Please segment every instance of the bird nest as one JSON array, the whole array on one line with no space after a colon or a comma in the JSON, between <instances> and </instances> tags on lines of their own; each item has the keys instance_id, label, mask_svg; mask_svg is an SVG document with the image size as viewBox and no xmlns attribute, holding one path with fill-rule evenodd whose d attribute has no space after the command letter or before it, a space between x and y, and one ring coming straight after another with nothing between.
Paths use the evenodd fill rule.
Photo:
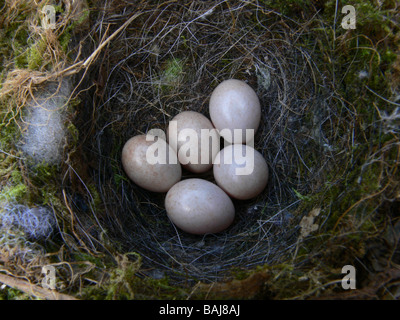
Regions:
<instances>
[{"instance_id":1,"label":"bird nest","mask_svg":"<svg viewBox=\"0 0 400 320\"><path fill-rule=\"evenodd\" d=\"M102 25L120 26L134 13L137 17L110 46L106 48L93 76L98 85L86 97L87 103L77 122L80 133L85 135L82 149L85 159L89 160L92 174L104 209L95 213L97 222L127 252L137 252L142 258L144 274L154 277L167 276L179 282L191 280L218 281L226 278L234 270L254 268L259 265L282 263L294 253L298 239L298 224L304 212L297 211L302 195L314 191L321 183L321 177L329 163L329 157L323 152L327 146L322 126L334 111L324 98L325 85L312 59L312 52L307 52L295 41L299 38L271 12L266 12L255 4L239 2L231 5L227 3L216 4L196 2L192 4L165 3L161 5L124 8L124 12L118 12L118 6L113 7L113 14L104 15L95 28L99 38L105 36ZM190 235L177 229L168 219L164 206L165 195L149 192L139 187L128 179L121 165L121 153L124 143L133 136L146 133L153 128L166 130L169 122L176 114L188 110L200 112L209 118L208 104L211 92L221 81L232 78L241 79L254 88L261 102L262 119L255 137L255 147L264 157L270 169L269 185L257 198L245 201L234 201L237 215L232 226L224 232L199 236ZM199 177L213 181L212 172L197 175L184 170L182 178Z\"/></svg>"},{"instance_id":2,"label":"bird nest","mask_svg":"<svg viewBox=\"0 0 400 320\"><path fill-rule=\"evenodd\" d=\"M139 291L146 297L158 295L137 284L137 278L153 288L166 279L176 288L185 288L190 291L177 296L191 296L193 286L200 282L212 284L205 291L209 293L224 281L250 275L240 288L256 280L258 288L278 269L280 282L275 289L270 284L271 296L293 297L298 292L316 296L323 282L337 290L340 271L344 264L359 264L369 280L370 256L383 256L384 261L399 261L398 254L387 255L369 249L380 242L390 243L389 253L398 250L397 234L398 225L392 228L398 215L399 183L396 175L400 156L398 134L398 103L391 98L381 71L391 65L384 54L377 55L378 46L370 49L369 39L349 37L348 33L331 30L320 19L298 22L258 1L179 1L158 2L113 0L91 6L82 19L64 11L54 31L38 28L35 13L28 24L34 44L14 59L21 64L30 59L24 67L10 71L0 89L0 109L6 123L1 124L0 203L7 203L0 212L0 261L3 270L20 278L25 277L32 283L40 283L43 277L38 266L51 265L56 266L60 292L74 292L78 286L79 294L91 296L94 282L104 296L118 298L118 290L128 290L130 299ZM218 84L227 79L242 79L256 91L261 103L261 122L255 136L255 146L270 167L267 188L253 200L233 200L236 212L234 223L223 232L203 235L191 235L175 227L168 218L164 205L165 193L148 192L131 181L123 170L121 156L123 145L132 137L156 128L166 131L170 120L181 111L197 111L209 118L209 102L211 94ZM33 150L28 146L19 150L21 119L34 113L31 108L40 103L46 88L59 88L61 113L54 120L60 128L60 139L33 139L42 151L55 144L58 164L32 164L23 150ZM212 173L196 174L183 170L182 180L195 177L215 182ZM77 10L85 10L85 1L64 1L71 6L78 3ZM336 17L336 7L315 2ZM311 19L318 14L314 5L309 4ZM387 232L385 236L370 244L371 237ZM6 13L10 27L18 19ZM52 108L46 108L39 116L47 117ZM298 267L299 274L283 273ZM246 293L239 296L254 297L254 292ZM13 35L23 34L23 25ZM398 272L392 268L389 273L398 277ZM23 12L35 9L23 6ZM48 132L43 127L36 132Z\"/></svg>"}]
</instances>

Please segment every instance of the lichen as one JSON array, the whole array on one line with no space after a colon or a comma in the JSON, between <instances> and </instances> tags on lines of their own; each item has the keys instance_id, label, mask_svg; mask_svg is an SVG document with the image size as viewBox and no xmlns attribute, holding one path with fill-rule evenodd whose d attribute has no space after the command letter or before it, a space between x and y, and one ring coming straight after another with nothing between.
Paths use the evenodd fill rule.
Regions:
<instances>
[{"instance_id":1,"label":"lichen","mask_svg":"<svg viewBox=\"0 0 400 320\"><path fill-rule=\"evenodd\" d=\"M163 69L163 73L160 76L159 82L163 91L170 91L177 87L184 81L185 73L184 69L185 65L185 61L183 59L175 58L171 58L166 61Z\"/></svg>"}]
</instances>

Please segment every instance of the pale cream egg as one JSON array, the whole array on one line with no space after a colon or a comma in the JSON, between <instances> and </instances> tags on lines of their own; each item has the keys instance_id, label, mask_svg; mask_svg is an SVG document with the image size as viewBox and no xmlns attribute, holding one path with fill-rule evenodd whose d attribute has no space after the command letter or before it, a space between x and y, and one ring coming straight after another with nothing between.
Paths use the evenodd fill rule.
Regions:
<instances>
[{"instance_id":1,"label":"pale cream egg","mask_svg":"<svg viewBox=\"0 0 400 320\"><path fill-rule=\"evenodd\" d=\"M179 162L188 170L195 173L202 173L212 169L212 161L219 151L219 135L209 119L201 113L192 111L184 111L175 116L169 123L167 132L168 142L173 149L177 151Z\"/></svg>"},{"instance_id":2,"label":"pale cream egg","mask_svg":"<svg viewBox=\"0 0 400 320\"><path fill-rule=\"evenodd\" d=\"M166 141L160 138L156 139L152 135L138 135L129 139L125 144L122 151L122 164L125 171L129 178L139 186L150 191L157 192L166 192L176 183L181 179L182 171L181 166L177 160L176 154ZM146 141L146 136L149 138L150 141Z\"/></svg>"},{"instance_id":3,"label":"pale cream egg","mask_svg":"<svg viewBox=\"0 0 400 320\"><path fill-rule=\"evenodd\" d=\"M261 108L259 99L255 91L247 84L243 81L235 79L230 79L222 82L214 89L211 95L209 105L209 111L212 123L224 139L230 143L247 143L253 139L259 125L261 118ZM246 129L251 131L246 135ZM235 130L237 131L236 137Z\"/></svg>"},{"instance_id":4,"label":"pale cream egg","mask_svg":"<svg viewBox=\"0 0 400 320\"><path fill-rule=\"evenodd\" d=\"M192 178L180 181L176 184L168 191L165 201L165 207L169 218L177 227L186 232L199 235L210 233L217 233L223 231L231 225L234 219L235 213L235 209L231 199L223 190L213 183L206 180L196 178Z\"/></svg>"},{"instance_id":5,"label":"pale cream egg","mask_svg":"<svg viewBox=\"0 0 400 320\"><path fill-rule=\"evenodd\" d=\"M231 197L241 200L246 200L257 196L264 190L267 184L269 173L268 166L262 154L253 148L247 145L237 144L226 146L218 153L214 161L213 171L214 177L218 185Z\"/></svg>"}]
</instances>

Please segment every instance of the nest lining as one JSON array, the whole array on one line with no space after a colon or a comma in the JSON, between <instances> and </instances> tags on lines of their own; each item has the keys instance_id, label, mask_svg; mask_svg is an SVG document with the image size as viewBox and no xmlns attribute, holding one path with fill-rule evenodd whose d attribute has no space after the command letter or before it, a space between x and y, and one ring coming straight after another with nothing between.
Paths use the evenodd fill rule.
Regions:
<instances>
[{"instance_id":1,"label":"nest lining","mask_svg":"<svg viewBox=\"0 0 400 320\"><path fill-rule=\"evenodd\" d=\"M95 91L102 94L88 97L87 104L94 107L81 116L80 132L85 134L82 150L86 159L91 159L92 175L104 206L103 212L93 212L97 222L125 252L138 252L143 258L143 274L158 278L166 275L178 282L197 281L214 282L227 278L232 270L253 268L259 265L282 263L294 253L298 239L298 225L303 213L298 211L301 195L317 190L323 183L324 172L332 166L330 138L337 134L331 123L335 117L335 111L326 92L324 80L312 60L312 52L308 52L297 43L298 39L289 28L254 3L217 4L209 2L182 4L173 3L135 8L135 13L140 15L106 51L98 60L97 78L102 80ZM168 220L164 207L164 194L152 193L142 189L129 180L122 169L120 157L123 144L132 136L145 133L152 128L166 129L169 121L178 113L187 110L197 111L209 117L208 103L211 92L221 80L236 78L245 81L257 91L262 107L262 120L255 138L255 147L266 158L270 171L268 186L259 197L246 201L234 201L237 215L232 226L222 233L196 236L180 231ZM96 30L100 39L103 24L120 25L132 14L133 7L127 6L123 12L105 15L92 30ZM213 181L212 173L197 175L184 171L183 178L198 177Z\"/></svg>"}]
</instances>

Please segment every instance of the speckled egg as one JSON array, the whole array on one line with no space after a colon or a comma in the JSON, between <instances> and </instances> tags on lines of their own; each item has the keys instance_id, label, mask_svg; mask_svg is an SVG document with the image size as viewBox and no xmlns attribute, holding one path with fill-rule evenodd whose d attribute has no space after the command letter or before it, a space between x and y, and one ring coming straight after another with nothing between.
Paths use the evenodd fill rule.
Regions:
<instances>
[{"instance_id":1,"label":"speckled egg","mask_svg":"<svg viewBox=\"0 0 400 320\"><path fill-rule=\"evenodd\" d=\"M167 193L165 201L165 207L169 218L177 227L186 232L199 235L210 233L217 233L223 231L231 225L234 219L235 213L235 209L231 199L223 190L213 183L202 179L193 178L191 179L183 180L174 185Z\"/></svg>"},{"instance_id":2,"label":"speckled egg","mask_svg":"<svg viewBox=\"0 0 400 320\"><path fill-rule=\"evenodd\" d=\"M243 143L251 141L254 135L246 135L246 129L250 129L255 134L259 126L261 118L261 108L259 99L255 91L247 84L243 81L235 79L230 79L222 82L214 89L211 95L209 105L209 110L212 123L218 129L221 136L230 143ZM239 129L239 135L235 138L234 133L234 129Z\"/></svg>"},{"instance_id":3,"label":"speckled egg","mask_svg":"<svg viewBox=\"0 0 400 320\"><path fill-rule=\"evenodd\" d=\"M168 145L166 141L160 138L154 140L156 141L146 141L146 135L139 135L133 137L127 141L122 150L122 164L125 171L129 178L139 186L150 191L157 192L166 192L176 183L181 179L182 172L181 167L172 148ZM157 162L153 160L152 154L158 154L155 150L158 146L160 150L160 154L162 154L161 150L163 150L165 154L164 158Z\"/></svg>"},{"instance_id":4,"label":"speckled egg","mask_svg":"<svg viewBox=\"0 0 400 320\"><path fill-rule=\"evenodd\" d=\"M267 184L269 173L268 166L262 154L248 145L234 144L226 147L217 154L213 168L214 177L218 185L231 197L241 200L246 200L257 196L264 190Z\"/></svg>"},{"instance_id":5,"label":"speckled egg","mask_svg":"<svg viewBox=\"0 0 400 320\"><path fill-rule=\"evenodd\" d=\"M192 111L184 111L175 116L170 122L167 133L170 146L177 151L179 162L188 170L195 173L202 173L212 169L212 160L219 151L219 135L209 119L201 113Z\"/></svg>"}]
</instances>

